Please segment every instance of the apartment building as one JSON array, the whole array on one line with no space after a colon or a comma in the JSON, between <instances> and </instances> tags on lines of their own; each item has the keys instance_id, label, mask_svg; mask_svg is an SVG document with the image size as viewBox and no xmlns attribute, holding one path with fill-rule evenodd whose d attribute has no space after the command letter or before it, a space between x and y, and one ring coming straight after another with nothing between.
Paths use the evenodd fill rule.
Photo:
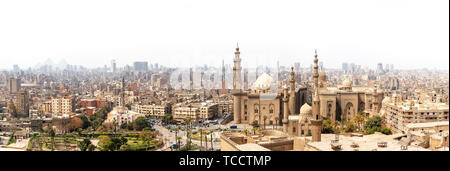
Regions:
<instances>
[{"instance_id":1,"label":"apartment building","mask_svg":"<svg viewBox=\"0 0 450 171\"><path fill-rule=\"evenodd\" d=\"M449 106L444 103L419 103L416 101L406 101L392 100L389 98L384 98L383 102L381 114L384 118L385 124L395 132L408 132L408 128L407 125L413 123L425 123L430 122L449 121Z\"/></svg>"}]
</instances>

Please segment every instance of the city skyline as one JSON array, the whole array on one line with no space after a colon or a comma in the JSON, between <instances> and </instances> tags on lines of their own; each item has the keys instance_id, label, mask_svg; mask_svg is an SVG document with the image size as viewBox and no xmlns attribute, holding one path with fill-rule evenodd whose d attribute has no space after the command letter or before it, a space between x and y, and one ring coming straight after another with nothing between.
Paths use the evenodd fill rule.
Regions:
<instances>
[{"instance_id":1,"label":"city skyline","mask_svg":"<svg viewBox=\"0 0 450 171\"><path fill-rule=\"evenodd\" d=\"M186 2L173 0L164 2L151 2L135 1L123 4L119 1L102 1L90 2L81 1L74 3L55 1L46 1L22 3L14 2L0 2L0 16L13 16L2 18L4 27L0 27L0 58L9 60L0 63L0 70L10 70L15 63L25 70L49 59L58 62L63 59L72 65L81 65L91 68L109 66L111 60L116 60L118 67L130 65L135 61L144 61L171 67L187 67L205 64L220 67L222 59L229 65L237 42L241 47L243 67L274 64L279 60L281 66L290 66L299 61L303 67L309 67L312 63L310 59L315 49L319 50L325 68L341 68L342 62L353 63L372 69L376 68L377 63L394 64L396 69L448 69L449 58L448 19L448 1L423 1L419 0L383 1L363 1L347 0L338 2L323 0L311 2L283 1L256 1L247 1L243 2L231 1L214 3L200 0Z\"/></svg>"}]
</instances>

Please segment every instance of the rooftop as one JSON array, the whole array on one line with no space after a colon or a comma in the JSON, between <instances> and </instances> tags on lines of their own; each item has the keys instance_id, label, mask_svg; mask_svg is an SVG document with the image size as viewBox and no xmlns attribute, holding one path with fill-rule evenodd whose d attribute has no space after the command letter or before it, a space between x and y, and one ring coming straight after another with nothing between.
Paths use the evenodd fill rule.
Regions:
<instances>
[{"instance_id":1,"label":"rooftop","mask_svg":"<svg viewBox=\"0 0 450 171\"><path fill-rule=\"evenodd\" d=\"M341 145L341 151L353 151L356 149L359 151L370 151L374 150L379 151L401 151L401 146L400 141L394 139L395 135L386 135L377 133L370 135L365 135L361 137L353 137L340 135L338 143ZM335 134L322 134L321 142L309 142L308 145L321 151L334 151L331 147L332 140L335 140ZM406 151L430 151L422 147L410 145ZM386 142L387 147L379 147L378 144L382 142ZM356 144L359 146L353 149L352 144Z\"/></svg>"}]
</instances>

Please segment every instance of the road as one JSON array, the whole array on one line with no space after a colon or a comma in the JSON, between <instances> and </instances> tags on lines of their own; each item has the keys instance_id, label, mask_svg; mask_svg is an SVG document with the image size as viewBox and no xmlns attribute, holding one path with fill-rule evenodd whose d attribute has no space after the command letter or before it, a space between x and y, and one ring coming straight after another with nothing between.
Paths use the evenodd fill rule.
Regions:
<instances>
[{"instance_id":1,"label":"road","mask_svg":"<svg viewBox=\"0 0 450 171\"><path fill-rule=\"evenodd\" d=\"M170 132L167 128L164 127L159 125L155 125L154 128L154 129L158 130L161 135L162 133L162 138L164 142L164 146L161 148L156 151L168 151L172 150L170 148L175 140L175 133ZM186 144L187 140L186 132L179 130L177 136L182 136L181 141L182 144ZM214 139L213 141L213 145L214 149L220 149L221 145L221 143L219 142L214 142ZM199 146L201 142L196 140L192 140L192 144L193 143ZM215 138L219 137L217 136L219 135L215 132L213 136ZM208 147L209 149L211 144L209 141L208 143ZM203 145L204 147L204 143L203 141Z\"/></svg>"}]
</instances>

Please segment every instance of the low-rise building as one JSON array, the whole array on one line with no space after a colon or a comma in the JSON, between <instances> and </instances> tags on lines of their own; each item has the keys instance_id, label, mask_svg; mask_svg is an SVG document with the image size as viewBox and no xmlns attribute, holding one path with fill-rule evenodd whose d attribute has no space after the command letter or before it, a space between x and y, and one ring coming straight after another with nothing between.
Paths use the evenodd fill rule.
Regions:
<instances>
[{"instance_id":1,"label":"low-rise building","mask_svg":"<svg viewBox=\"0 0 450 171\"><path fill-rule=\"evenodd\" d=\"M170 114L171 110L170 104L154 105L156 104L148 105L138 105L140 104L133 106L133 111L137 112L138 113L145 114L146 116L153 117L161 118L165 116L166 114Z\"/></svg>"},{"instance_id":2,"label":"low-rise building","mask_svg":"<svg viewBox=\"0 0 450 171\"><path fill-rule=\"evenodd\" d=\"M127 109L128 108L122 107L116 107L109 113L108 113L106 122L112 123L115 121L117 122L119 126L125 123L129 123L134 121L136 118L141 117L145 117L145 115L140 113L135 112Z\"/></svg>"},{"instance_id":3,"label":"low-rise building","mask_svg":"<svg viewBox=\"0 0 450 171\"><path fill-rule=\"evenodd\" d=\"M178 121L182 121L187 118L192 120L197 121L200 119L200 112L199 108L193 107L175 107L173 111L173 119Z\"/></svg>"},{"instance_id":4,"label":"low-rise building","mask_svg":"<svg viewBox=\"0 0 450 171\"><path fill-rule=\"evenodd\" d=\"M202 103L200 109L200 115L199 117L204 120L212 119L212 118L217 116L218 112L218 104L212 103Z\"/></svg>"},{"instance_id":5,"label":"low-rise building","mask_svg":"<svg viewBox=\"0 0 450 171\"><path fill-rule=\"evenodd\" d=\"M422 123L433 122L446 121L448 125L449 117L449 106L443 103L419 103L415 101L401 101L395 94L392 98L386 97L383 101L382 109L380 112L381 116L383 116L387 127L391 128L395 132L400 132L407 133L409 128L407 126L408 124L413 123Z\"/></svg>"}]
</instances>

